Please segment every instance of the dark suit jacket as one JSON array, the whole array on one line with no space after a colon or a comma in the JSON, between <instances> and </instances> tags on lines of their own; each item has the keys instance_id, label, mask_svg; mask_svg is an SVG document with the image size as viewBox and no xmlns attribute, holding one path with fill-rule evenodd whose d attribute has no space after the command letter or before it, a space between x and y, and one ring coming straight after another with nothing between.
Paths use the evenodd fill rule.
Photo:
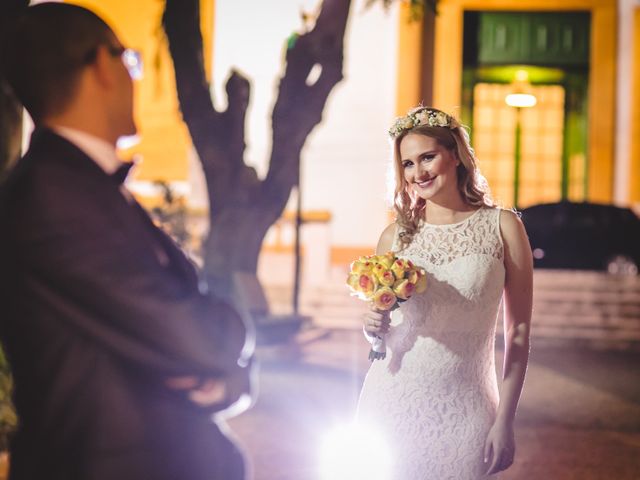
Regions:
<instances>
[{"instance_id":1,"label":"dark suit jacket","mask_svg":"<svg viewBox=\"0 0 640 480\"><path fill-rule=\"evenodd\" d=\"M163 382L169 377L187 375L228 378L239 372L238 360L245 344L245 327L235 311L209 294L202 293L193 266L180 251L139 209L126 201L115 182L77 147L47 129L35 131L30 149L0 189L0 332L14 373L15 401L21 425L11 444L11 480L90 480L239 479L242 475L242 457L211 419L211 412L198 408L187 399L186 393L168 389ZM159 261L158 251L164 252L170 264Z\"/></svg>"}]
</instances>

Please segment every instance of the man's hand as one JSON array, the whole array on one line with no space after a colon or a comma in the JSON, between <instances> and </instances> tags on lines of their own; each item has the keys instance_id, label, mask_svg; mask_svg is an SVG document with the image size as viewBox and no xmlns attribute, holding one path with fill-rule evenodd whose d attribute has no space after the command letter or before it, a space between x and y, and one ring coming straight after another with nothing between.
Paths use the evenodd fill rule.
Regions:
<instances>
[{"instance_id":1,"label":"man's hand","mask_svg":"<svg viewBox=\"0 0 640 480\"><path fill-rule=\"evenodd\" d=\"M224 410L231 416L241 413L251 406L257 390L257 366L251 358L248 365L244 368L239 367L231 374L224 378L214 377L203 377L191 376L171 377L164 382L167 387L174 390L185 391L190 401L200 407L213 409L217 411Z\"/></svg>"},{"instance_id":2,"label":"man's hand","mask_svg":"<svg viewBox=\"0 0 640 480\"><path fill-rule=\"evenodd\" d=\"M195 376L186 376L182 377L172 377L165 381L165 385L174 390L183 390L188 391L188 398L197 405L203 407L209 407L218 404L223 404L227 398L227 390L225 381L218 378L206 378L202 380Z\"/></svg>"}]
</instances>

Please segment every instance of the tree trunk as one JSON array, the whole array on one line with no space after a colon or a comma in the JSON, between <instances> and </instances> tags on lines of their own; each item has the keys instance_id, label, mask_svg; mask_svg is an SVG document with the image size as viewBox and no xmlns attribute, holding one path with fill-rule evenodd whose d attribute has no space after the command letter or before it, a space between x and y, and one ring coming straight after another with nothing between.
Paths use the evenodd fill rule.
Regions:
<instances>
[{"instance_id":1,"label":"tree trunk","mask_svg":"<svg viewBox=\"0 0 640 480\"><path fill-rule=\"evenodd\" d=\"M0 182L4 177L10 168L20 155L22 136L22 116L21 107L10 92L8 87L2 79L0 79Z\"/></svg>"},{"instance_id":2,"label":"tree trunk","mask_svg":"<svg viewBox=\"0 0 640 480\"><path fill-rule=\"evenodd\" d=\"M214 107L203 66L202 41L199 26L199 0L167 0L163 20L174 65L180 108L203 166L210 200L210 233L205 242L205 273L218 293L230 293L233 272L243 272L255 275L262 242L270 226L277 221L286 205L292 189L299 181L300 154L308 135L321 120L325 103L333 87L342 79L343 39L350 7L350 0L325 0L314 28L291 41L287 51L285 72L280 81L277 98L272 115L272 148L268 174L264 180L259 179L254 169L245 164L245 116L250 94L250 81L233 71L226 84L228 107L225 111L217 111ZM319 78L311 84L307 80L312 69L316 64L322 69Z\"/></svg>"},{"instance_id":3,"label":"tree trunk","mask_svg":"<svg viewBox=\"0 0 640 480\"><path fill-rule=\"evenodd\" d=\"M20 155L22 126L22 107L12 94L4 79L4 72L0 71L0 182L13 163ZM7 34L12 21L20 10L25 8L29 5L29 0L3 0L0 4L0 33L2 36L2 41L9 43L11 40ZM1 52L5 45L0 45Z\"/></svg>"}]
</instances>

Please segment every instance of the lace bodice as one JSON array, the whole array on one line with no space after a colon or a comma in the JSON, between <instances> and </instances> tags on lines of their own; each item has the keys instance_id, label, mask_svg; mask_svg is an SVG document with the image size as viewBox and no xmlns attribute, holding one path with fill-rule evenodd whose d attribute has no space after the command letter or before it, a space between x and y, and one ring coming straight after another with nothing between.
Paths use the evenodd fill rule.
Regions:
<instances>
[{"instance_id":1,"label":"lace bodice","mask_svg":"<svg viewBox=\"0 0 640 480\"><path fill-rule=\"evenodd\" d=\"M503 245L499 226L500 210L491 208L481 208L461 222L449 225L422 224L407 247L399 251L398 237L394 241L393 248L397 255L408 259L426 270L428 285L424 293L415 295L392 314L391 328L387 338L387 359L373 363L365 381L359 406L359 417L378 424L390 438L397 462L395 479L474 480L483 478L482 450L487 432L493 422L498 401L498 392L494 361L495 324L504 284Z\"/></svg>"},{"instance_id":2,"label":"lace bodice","mask_svg":"<svg viewBox=\"0 0 640 480\"><path fill-rule=\"evenodd\" d=\"M464 220L453 224L437 225L422 222L410 246L403 250L400 248L399 233L395 236L392 249L402 256L409 255L416 258L416 263L435 266L442 266L458 258L474 254L484 255L497 259L501 259L503 255L503 249L501 237L499 233L499 211L495 209L482 208L477 210Z\"/></svg>"}]
</instances>

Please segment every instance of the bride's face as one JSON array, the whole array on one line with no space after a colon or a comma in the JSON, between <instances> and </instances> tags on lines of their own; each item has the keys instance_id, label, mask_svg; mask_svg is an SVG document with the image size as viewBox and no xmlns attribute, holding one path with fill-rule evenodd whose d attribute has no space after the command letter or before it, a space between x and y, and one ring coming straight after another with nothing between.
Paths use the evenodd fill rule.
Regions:
<instances>
[{"instance_id":1,"label":"bride's face","mask_svg":"<svg viewBox=\"0 0 640 480\"><path fill-rule=\"evenodd\" d=\"M415 133L409 133L401 141L399 148L401 165L405 180L410 188L421 198L428 200L435 200L439 198L447 198L451 195L459 195L457 188L457 167L459 163L453 152L440 145L435 138Z\"/></svg>"}]
</instances>

